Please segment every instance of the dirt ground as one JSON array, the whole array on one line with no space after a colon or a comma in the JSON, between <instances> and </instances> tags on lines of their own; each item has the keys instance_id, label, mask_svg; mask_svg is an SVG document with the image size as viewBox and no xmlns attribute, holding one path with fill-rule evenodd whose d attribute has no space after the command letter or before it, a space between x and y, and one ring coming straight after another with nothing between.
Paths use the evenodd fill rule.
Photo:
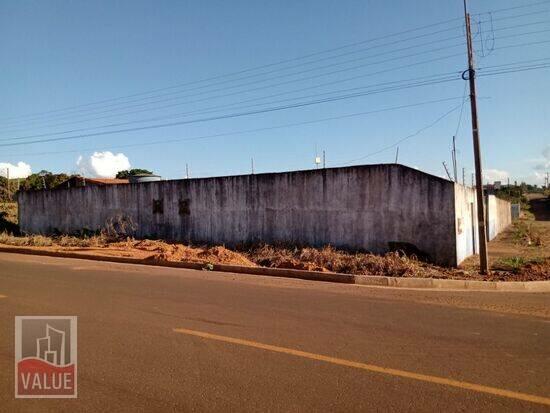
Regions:
<instances>
[{"instance_id":1,"label":"dirt ground","mask_svg":"<svg viewBox=\"0 0 550 413\"><path fill-rule=\"evenodd\" d=\"M482 280L550 280L550 200L541 196L530 196L531 207L521 218L489 244L489 253L492 272L489 276L481 276L478 271L480 262L477 256L470 257L458 268L447 268L425 263L414 258L395 253L380 255L339 251L329 246L321 248L263 245L253 245L232 250L221 246L187 245L156 240L138 240L122 237L116 239L104 234L88 237L61 236L57 237L45 237L38 235L23 237L11 236L6 233L0 233L0 244L12 245L54 251L69 251L87 255L96 255L126 257L156 261L172 261L202 263L207 269L209 264L224 264L255 267L259 266L335 272L362 275L378 275L400 277L419 277Z\"/></svg>"},{"instance_id":2,"label":"dirt ground","mask_svg":"<svg viewBox=\"0 0 550 413\"><path fill-rule=\"evenodd\" d=\"M540 194L528 194L530 209L523 212L521 218L515 222L488 244L489 261L493 273L492 277L499 277L501 272L514 272L519 279L550 279L550 199ZM476 270L479 266L479 256L473 256L464 261L460 267L466 270Z\"/></svg>"}]
</instances>

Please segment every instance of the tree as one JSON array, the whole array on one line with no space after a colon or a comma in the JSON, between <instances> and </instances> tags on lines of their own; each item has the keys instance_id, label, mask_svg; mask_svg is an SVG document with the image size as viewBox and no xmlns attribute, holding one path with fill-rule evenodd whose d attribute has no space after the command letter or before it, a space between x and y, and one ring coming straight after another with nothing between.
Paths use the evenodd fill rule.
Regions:
<instances>
[{"instance_id":1,"label":"tree","mask_svg":"<svg viewBox=\"0 0 550 413\"><path fill-rule=\"evenodd\" d=\"M152 175L153 173L154 172L145 169L135 168L134 169L128 170L119 171L116 175L117 180L118 179L127 179L131 176L140 175Z\"/></svg>"},{"instance_id":2,"label":"tree","mask_svg":"<svg viewBox=\"0 0 550 413\"><path fill-rule=\"evenodd\" d=\"M63 182L70 178L68 174L62 173L58 174L54 174L48 171L43 170L38 173L32 174L28 176L25 180L21 182L20 187L21 190L33 190L46 189L50 189L54 188Z\"/></svg>"}]
</instances>

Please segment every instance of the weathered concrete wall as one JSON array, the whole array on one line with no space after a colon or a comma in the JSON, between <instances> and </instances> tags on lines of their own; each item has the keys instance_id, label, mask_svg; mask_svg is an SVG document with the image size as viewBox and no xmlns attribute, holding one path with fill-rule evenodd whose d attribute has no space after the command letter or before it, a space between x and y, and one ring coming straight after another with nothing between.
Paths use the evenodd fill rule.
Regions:
<instances>
[{"instance_id":1,"label":"weathered concrete wall","mask_svg":"<svg viewBox=\"0 0 550 413\"><path fill-rule=\"evenodd\" d=\"M74 232L83 228L100 229L110 217L120 214L130 217L137 225L137 237L156 237L174 240L234 244L257 241L271 242L289 242L319 246L329 244L338 247L367 250L379 253L387 251L389 242L410 243L426 253L437 263L454 266L457 262L454 210L456 201L454 183L401 165L388 164L279 173L168 181L110 186L77 188L21 193L19 199L21 229L31 233ZM163 212L152 212L155 199L161 202Z\"/></svg>"},{"instance_id":2,"label":"weathered concrete wall","mask_svg":"<svg viewBox=\"0 0 550 413\"><path fill-rule=\"evenodd\" d=\"M469 256L479 252L479 248L478 237L477 208L475 189L461 185L455 183L455 219L456 245L457 263L459 263Z\"/></svg>"},{"instance_id":3,"label":"weathered concrete wall","mask_svg":"<svg viewBox=\"0 0 550 413\"><path fill-rule=\"evenodd\" d=\"M500 199L493 195L486 196L486 207L487 235L489 241L493 239L503 230L511 224L512 220L511 206L510 202Z\"/></svg>"}]
</instances>

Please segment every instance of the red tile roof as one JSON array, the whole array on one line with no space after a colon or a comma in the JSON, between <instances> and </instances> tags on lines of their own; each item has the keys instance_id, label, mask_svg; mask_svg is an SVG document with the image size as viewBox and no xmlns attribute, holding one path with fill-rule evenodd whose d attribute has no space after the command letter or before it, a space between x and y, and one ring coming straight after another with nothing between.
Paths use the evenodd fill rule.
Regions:
<instances>
[{"instance_id":1,"label":"red tile roof","mask_svg":"<svg viewBox=\"0 0 550 413\"><path fill-rule=\"evenodd\" d=\"M86 179L86 183L101 184L107 185L116 184L125 184L129 183L129 180L127 179L106 178L105 178L84 178Z\"/></svg>"}]
</instances>

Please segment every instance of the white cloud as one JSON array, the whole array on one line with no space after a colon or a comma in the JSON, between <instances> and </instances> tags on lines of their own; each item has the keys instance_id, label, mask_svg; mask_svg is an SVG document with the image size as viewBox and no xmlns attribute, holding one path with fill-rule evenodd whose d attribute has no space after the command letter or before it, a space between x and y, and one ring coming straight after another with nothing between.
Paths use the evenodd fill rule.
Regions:
<instances>
[{"instance_id":1,"label":"white cloud","mask_svg":"<svg viewBox=\"0 0 550 413\"><path fill-rule=\"evenodd\" d=\"M94 152L92 156L87 157L79 156L76 163L79 171L82 175L91 177L112 178L120 171L130 169L130 163L128 158L122 153L114 154L108 150L104 152Z\"/></svg>"},{"instance_id":2,"label":"white cloud","mask_svg":"<svg viewBox=\"0 0 550 413\"><path fill-rule=\"evenodd\" d=\"M7 169L9 169L9 178L26 178L32 173L30 165L20 161L16 165L9 163L4 163L0 162L0 176L7 177Z\"/></svg>"},{"instance_id":3,"label":"white cloud","mask_svg":"<svg viewBox=\"0 0 550 413\"><path fill-rule=\"evenodd\" d=\"M509 173L505 171L496 169L484 169L483 172L484 178L484 182L487 181L491 182L491 183L495 181L505 181L508 177L509 179Z\"/></svg>"}]
</instances>

